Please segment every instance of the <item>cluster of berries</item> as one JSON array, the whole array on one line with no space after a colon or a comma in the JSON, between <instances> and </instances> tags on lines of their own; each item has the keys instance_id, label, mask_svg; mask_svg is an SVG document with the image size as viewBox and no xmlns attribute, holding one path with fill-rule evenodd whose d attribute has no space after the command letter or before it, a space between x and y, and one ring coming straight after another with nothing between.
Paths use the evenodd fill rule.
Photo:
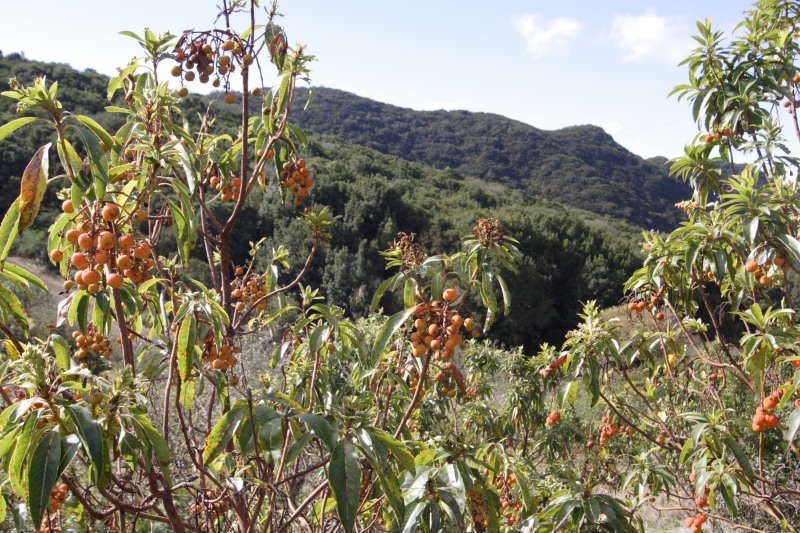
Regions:
<instances>
[{"instance_id":1,"label":"cluster of berries","mask_svg":"<svg viewBox=\"0 0 800 533\"><path fill-rule=\"evenodd\" d=\"M90 324L85 335L79 331L73 331L72 336L76 343L78 349L74 352L74 357L79 360L85 359L90 352L93 351L104 357L109 358L113 353L110 339L104 337L94 324Z\"/></svg>"},{"instance_id":2,"label":"cluster of berries","mask_svg":"<svg viewBox=\"0 0 800 533\"><path fill-rule=\"evenodd\" d=\"M303 199L309 195L309 191L315 182L311 175L310 169L307 166L305 159L297 159L295 162L288 161L283 164L282 169L279 174L279 179L280 187L290 189L294 197L294 202L297 206L303 204Z\"/></svg>"},{"instance_id":3,"label":"cluster of berries","mask_svg":"<svg viewBox=\"0 0 800 533\"><path fill-rule=\"evenodd\" d=\"M62 210L68 214L76 214L72 222L74 226L63 234L66 244L64 249L57 247L50 251L50 259L57 264L66 260L65 252L73 251L69 259L69 264L76 269L73 279L65 281L64 288L70 290L77 285L78 290L87 290L93 294L101 291L105 286L115 289L122 287L126 278L138 284L153 277L147 271L155 266L155 260L151 256L151 246L145 239L136 240L132 226L126 230L127 223L121 221L122 210L116 203L108 202L99 206L95 204L85 206L77 212L71 200L65 200L62 204ZM147 212L137 208L127 221L143 222L148 219Z\"/></svg>"}]
</instances>

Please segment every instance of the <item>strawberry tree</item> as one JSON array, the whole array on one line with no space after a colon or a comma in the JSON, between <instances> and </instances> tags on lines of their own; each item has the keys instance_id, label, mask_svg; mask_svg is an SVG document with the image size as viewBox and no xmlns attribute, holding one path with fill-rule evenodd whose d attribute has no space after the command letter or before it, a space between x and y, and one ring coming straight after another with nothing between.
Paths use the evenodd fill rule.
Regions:
<instances>
[{"instance_id":1,"label":"strawberry tree","mask_svg":"<svg viewBox=\"0 0 800 533\"><path fill-rule=\"evenodd\" d=\"M493 446L466 434L468 404L486 397L476 389L481 374L492 370L467 353L484 349L475 341L511 299L500 272L513 268L519 253L496 219L480 220L458 254L427 257L410 235L401 234L386 254L390 267L399 267L374 298L376 310L385 291L402 291L405 309L387 319L376 313L360 322L348 318L302 281L333 230L335 218L327 208L313 204L313 163L302 156L305 134L290 122L297 82L307 80L311 58L302 46L291 47L277 20L277 3L264 7L255 2L235 2L220 13L220 27L174 35L125 33L140 43L144 57L131 63L110 81L108 110L123 124L111 132L89 117L64 109L58 100L58 84L37 78L30 86L14 79L4 96L17 99L20 118L0 127L0 141L28 124L43 121L53 126L52 141L35 153L23 176L20 195L0 224L0 275L21 291L45 289L40 279L7 260L16 236L34 223L46 189L57 189L63 210L49 229L48 253L65 282L49 335L43 339L30 336L27 314L15 292L0 284L0 329L5 339L0 375L4 408L0 417L0 465L4 473L0 517L27 531L151 531L158 525L175 532L216 531L240 532L498 529L501 504L494 477L501 464L485 467ZM268 250L263 239L251 244L249 260L235 254L246 206L266 200L294 205L312 241L307 256L297 258L289 243ZM215 86L225 103L241 105L239 132L217 132L208 116L196 128L180 108L188 89L173 85L195 80ZM191 261L206 263L205 282L188 276ZM280 81L272 88L259 86L265 69L274 68ZM244 87L240 96L229 90L234 80ZM249 21L241 32L234 27L238 19ZM174 77L161 80L165 65ZM58 164L49 165L54 146Z\"/></svg>"},{"instance_id":2,"label":"strawberry tree","mask_svg":"<svg viewBox=\"0 0 800 533\"><path fill-rule=\"evenodd\" d=\"M692 185L694 196L681 204L688 220L669 235L649 234L644 242L645 264L627 283L630 317L639 325L634 336L624 336L620 323L603 320L600 311L588 305L579 328L567 336L563 373L557 373L562 403L574 403L580 383L590 402L602 409L602 423L591 429L604 456L614 458L619 480L614 489L628 494L626 512L651 507L681 515L694 533L710 527L732 527L755 531L797 531L800 451L796 442L800 425L798 330L794 299L800 256L798 236L798 161L788 146L800 140L797 113L800 97L798 5L792 2L766 0L757 3L730 38L707 21L698 23L697 48L687 60L690 82L675 89L678 97L688 100L700 132L683 156L672 161L672 173ZM551 513L573 504L571 523L576 526L597 506L577 506L599 496L600 486L565 501L552 500ZM618 531L610 513L593 522L603 529ZM584 465L577 478L587 490L592 471Z\"/></svg>"}]
</instances>

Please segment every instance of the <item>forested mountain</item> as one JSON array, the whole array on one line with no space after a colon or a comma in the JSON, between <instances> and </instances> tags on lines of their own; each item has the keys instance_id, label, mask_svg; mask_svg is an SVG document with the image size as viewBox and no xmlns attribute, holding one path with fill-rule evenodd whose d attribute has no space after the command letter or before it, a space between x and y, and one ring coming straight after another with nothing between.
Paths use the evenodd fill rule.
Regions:
<instances>
[{"instance_id":1,"label":"forested mountain","mask_svg":"<svg viewBox=\"0 0 800 533\"><path fill-rule=\"evenodd\" d=\"M532 350L542 342L560 343L565 332L573 326L582 301L597 299L602 306L616 304L622 296L620 286L640 261L635 247L641 230L627 223L552 202L541 195L529 193L530 188L510 188L512 178L481 180L455 157L441 169L413 160L420 159L387 141L382 150L352 143L366 138L366 132L338 135L315 133L314 121L332 104L327 95L351 97L339 91L322 90L316 99L317 111L295 113L308 128L310 142L304 152L317 182L312 193L315 202L329 206L339 219L330 242L320 252L305 283L320 287L327 298L356 316L366 313L377 285L388 276L380 253L400 232L417 233L419 241L431 252L452 250L471 229L475 219L492 216L501 220L507 234L518 239L524 258L518 275L507 276L514 301L510 317L499 319L493 331L494 338L508 344L521 344ZM125 116L105 113L107 78L91 71L77 72L64 65L33 62L13 55L0 59L0 90L6 90L9 76L16 76L21 83L30 83L34 76L46 75L48 80L59 81L59 97L65 108L90 115L112 132L120 126ZM300 259L310 244L306 229L296 217L296 207L282 203L273 185L246 208L250 223L236 241L241 246L233 252L238 265L248 260L249 242L265 237L276 243L292 243L293 257ZM0 209L5 210L18 193L19 176L35 150L53 137L45 124L27 126L0 142ZM42 235L58 210L54 187L50 188L37 223L19 239L15 252L47 259ZM489 129L501 124L541 136L547 146L553 146L552 135L567 137L583 129L573 128L549 134L500 117L455 112L456 120L473 120ZM228 105L216 101L211 107L217 131L236 133L236 123ZM189 120L206 111L209 98L192 95L181 103ZM647 163L624 151L597 128L590 128L620 153L605 156L606 166L615 157L647 167ZM458 153L468 149L457 143L476 143L479 139L454 135L448 144L440 140L442 150ZM16 117L14 100L0 97L0 125ZM523 145L510 143L502 153L498 142L495 151L506 161L522 160L513 150ZM389 311L397 310L401 304L388 298L380 303ZM600 150L600 141L585 147L585 151ZM197 264L206 260L200 249L195 251ZM201 276L201 268L191 268L188 276ZM549 155L550 165L559 165L557 155ZM170 237L167 230L160 246L168 245ZM388 124L379 129L403 131ZM439 126L450 128L446 120L438 119ZM222 212L230 207L219 203L216 208ZM271 259L259 258L262 268ZM432 113L448 118L450 113ZM378 118L370 119L378 129ZM53 149L51 160L58 159Z\"/></svg>"},{"instance_id":2,"label":"forested mountain","mask_svg":"<svg viewBox=\"0 0 800 533\"><path fill-rule=\"evenodd\" d=\"M450 168L487 181L501 183L547 199L627 221L645 228L665 230L672 228L682 217L673 204L689 197L691 193L687 185L668 176L668 167L664 158L642 159L615 142L603 129L596 126L575 126L553 131L545 131L499 115L461 111L416 111L374 101L341 90L318 88L311 106L296 115L297 123L311 131L339 135L354 143L441 169Z\"/></svg>"}]
</instances>

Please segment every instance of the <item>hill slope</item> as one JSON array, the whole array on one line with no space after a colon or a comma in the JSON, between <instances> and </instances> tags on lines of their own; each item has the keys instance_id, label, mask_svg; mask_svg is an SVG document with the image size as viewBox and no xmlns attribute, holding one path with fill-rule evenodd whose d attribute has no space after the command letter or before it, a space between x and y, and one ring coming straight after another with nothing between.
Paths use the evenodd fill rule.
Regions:
<instances>
[{"instance_id":1,"label":"hill slope","mask_svg":"<svg viewBox=\"0 0 800 533\"><path fill-rule=\"evenodd\" d=\"M506 277L514 300L510 317L498 319L493 338L534 351L540 342L559 344L567 330L572 328L582 300L596 299L603 306L615 304L621 298L620 286L640 262L635 246L639 230L623 222L559 204L495 182L484 181L453 169L442 170L351 143L348 138L312 132L304 152L317 182L312 193L314 201L329 206L338 218L331 241L320 250L304 283L320 288L331 301L357 316L367 312L373 292L388 275L380 253L401 231L418 233L420 242L432 253L454 250L479 217L496 217L502 222L507 234L519 239L523 258L519 274ZM236 265L249 260L249 242L267 237L266 250L283 243L289 247L296 261L302 259L310 244L307 230L297 217L297 207L283 203L272 185L264 191L257 189L244 215L250 222L242 227L233 254ZM18 76L20 83L30 83L33 76L47 75L49 81L59 81L58 97L66 110L79 109L115 132L122 116L104 114L106 78L91 72L77 72L64 65L34 62L11 56L0 59L0 77ZM4 211L19 192L19 176L36 148L53 139L52 128L43 123L26 126L0 142L0 212ZM25 232L15 244L15 254L46 260L45 231L60 210L54 187L49 188L35 225ZM212 106L217 133L234 133L238 125L234 106L218 103ZM191 119L206 110L207 98L191 95L180 103L185 116ZM16 118L13 100L2 97L0 101L0 125ZM197 278L203 276L205 256L198 248L186 275ZM175 239L167 228L159 244L159 254L169 255ZM381 303L389 313L403 304L388 296ZM221 219L230 205L215 203L211 207ZM271 257L258 257L258 269L267 269ZM303 264L294 264L293 277ZM76 139L76 148L82 152L84 146ZM7 88L0 78L0 90Z\"/></svg>"},{"instance_id":2,"label":"hill slope","mask_svg":"<svg viewBox=\"0 0 800 533\"><path fill-rule=\"evenodd\" d=\"M601 128L594 126L575 126L553 131L545 131L499 115L461 111L416 111L378 102L339 90L318 88L312 105L294 117L300 126L314 132L335 134L361 145L440 169L450 168L481 179L505 184L554 201L627 221L646 228L668 230L680 220L681 216L674 204L691 196L689 188L681 182L669 177L665 159L646 160L626 150Z\"/></svg>"}]
</instances>

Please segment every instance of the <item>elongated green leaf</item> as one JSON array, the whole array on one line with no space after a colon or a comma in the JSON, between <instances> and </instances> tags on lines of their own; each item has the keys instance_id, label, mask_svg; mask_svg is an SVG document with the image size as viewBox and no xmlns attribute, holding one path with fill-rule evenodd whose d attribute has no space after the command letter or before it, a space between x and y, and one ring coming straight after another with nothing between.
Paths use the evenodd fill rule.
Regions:
<instances>
[{"instance_id":1,"label":"elongated green leaf","mask_svg":"<svg viewBox=\"0 0 800 533\"><path fill-rule=\"evenodd\" d=\"M177 351L178 365L179 372L182 380L188 380L192 372L195 353L194 349L196 341L196 319L194 313L190 312L181 323L177 339L178 345Z\"/></svg>"},{"instance_id":2,"label":"elongated green leaf","mask_svg":"<svg viewBox=\"0 0 800 533\"><path fill-rule=\"evenodd\" d=\"M25 125L34 121L39 120L37 117L23 117L14 120L0 127L0 142L9 135L21 127Z\"/></svg>"},{"instance_id":3,"label":"elongated green leaf","mask_svg":"<svg viewBox=\"0 0 800 533\"><path fill-rule=\"evenodd\" d=\"M284 444L284 434L283 421L279 418L275 418L270 420L263 425L258 434L258 440L261 448L268 453L267 462L271 465L275 465L279 463Z\"/></svg>"},{"instance_id":4,"label":"elongated green leaf","mask_svg":"<svg viewBox=\"0 0 800 533\"><path fill-rule=\"evenodd\" d=\"M51 337L51 344L56 355L56 361L60 369L63 371L69 370L70 366L70 354L71 352L69 343L64 338L59 335L53 334Z\"/></svg>"},{"instance_id":5,"label":"elongated green leaf","mask_svg":"<svg viewBox=\"0 0 800 533\"><path fill-rule=\"evenodd\" d=\"M375 360L381 355L393 334L411 317L415 310L415 308L410 308L396 314L389 318L380 330L373 345L372 354L372 359Z\"/></svg>"},{"instance_id":6,"label":"elongated green leaf","mask_svg":"<svg viewBox=\"0 0 800 533\"><path fill-rule=\"evenodd\" d=\"M61 458L59 464L57 477L60 477L66 469L69 466L81 447L81 443L80 439L77 435L71 434L63 438L61 442Z\"/></svg>"},{"instance_id":7,"label":"elongated green leaf","mask_svg":"<svg viewBox=\"0 0 800 533\"><path fill-rule=\"evenodd\" d=\"M28 482L29 488L28 503L35 528L39 527L49 503L51 492L55 485L57 480L59 464L61 460L61 437L59 429L55 429L44 436L39 442L31 456L28 471Z\"/></svg>"},{"instance_id":8,"label":"elongated green leaf","mask_svg":"<svg viewBox=\"0 0 800 533\"><path fill-rule=\"evenodd\" d=\"M12 487L17 495L26 500L28 495L27 458L39 417L38 411L33 411L27 418L17 441L8 469Z\"/></svg>"},{"instance_id":9,"label":"elongated green leaf","mask_svg":"<svg viewBox=\"0 0 800 533\"><path fill-rule=\"evenodd\" d=\"M112 137L107 133L103 127L90 117L83 115L74 115L74 117L90 129L100 140L106 147L107 149L111 149L114 144Z\"/></svg>"},{"instance_id":10,"label":"elongated green leaf","mask_svg":"<svg viewBox=\"0 0 800 533\"><path fill-rule=\"evenodd\" d=\"M784 441L788 443L792 442L797 432L800 427L800 407L796 407L790 416L786 424L786 429L784 433Z\"/></svg>"},{"instance_id":11,"label":"elongated green leaf","mask_svg":"<svg viewBox=\"0 0 800 533\"><path fill-rule=\"evenodd\" d=\"M26 334L28 331L28 320L24 309L18 297L13 292L0 283L0 307L11 316L14 320L23 330Z\"/></svg>"},{"instance_id":12,"label":"elongated green leaf","mask_svg":"<svg viewBox=\"0 0 800 533\"><path fill-rule=\"evenodd\" d=\"M26 270L25 269L10 263L4 263L0 269L0 273L15 283L26 287L31 284L47 292L48 288L47 285L39 278Z\"/></svg>"},{"instance_id":13,"label":"elongated green leaf","mask_svg":"<svg viewBox=\"0 0 800 533\"><path fill-rule=\"evenodd\" d=\"M203 458L204 464L208 464L222 452L239 427L246 412L246 404L243 402L237 402L230 410L222 416L210 433L207 438Z\"/></svg>"},{"instance_id":14,"label":"elongated green leaf","mask_svg":"<svg viewBox=\"0 0 800 533\"><path fill-rule=\"evenodd\" d=\"M354 529L358 510L361 480L361 468L360 459L354 446L346 440L342 440L339 445L332 450L329 468L329 480L333 494L336 499L339 518L346 533L351 533Z\"/></svg>"},{"instance_id":15,"label":"elongated green leaf","mask_svg":"<svg viewBox=\"0 0 800 533\"><path fill-rule=\"evenodd\" d=\"M63 407L73 422L75 426L85 451L90 459L95 468L93 475L94 481L105 469L103 454L103 433L100 425L86 408L76 405L68 405Z\"/></svg>"},{"instance_id":16,"label":"elongated green leaf","mask_svg":"<svg viewBox=\"0 0 800 533\"><path fill-rule=\"evenodd\" d=\"M376 438L390 450L391 452L405 469L412 474L414 474L416 470L414 458L408 450L399 440L395 439L385 431L375 428L368 429L369 434Z\"/></svg>"},{"instance_id":17,"label":"elongated green leaf","mask_svg":"<svg viewBox=\"0 0 800 533\"><path fill-rule=\"evenodd\" d=\"M302 414L297 417L305 422L312 431L314 431L314 434L324 442L331 452L338 446L338 440L335 432L326 419L319 415L313 414Z\"/></svg>"},{"instance_id":18,"label":"elongated green leaf","mask_svg":"<svg viewBox=\"0 0 800 533\"><path fill-rule=\"evenodd\" d=\"M726 445L731 451L749 479L754 479L754 472L747 456L738 443L731 437L724 434L723 439Z\"/></svg>"},{"instance_id":19,"label":"elongated green leaf","mask_svg":"<svg viewBox=\"0 0 800 533\"><path fill-rule=\"evenodd\" d=\"M92 176L90 183L94 185L95 196L100 201L104 200L108 181L108 163L105 153L100 145L96 136L88 132L80 127L76 128L88 150Z\"/></svg>"},{"instance_id":20,"label":"elongated green leaf","mask_svg":"<svg viewBox=\"0 0 800 533\"><path fill-rule=\"evenodd\" d=\"M18 232L21 199L17 198L6 213L0 226L0 263L7 258Z\"/></svg>"},{"instance_id":21,"label":"elongated green leaf","mask_svg":"<svg viewBox=\"0 0 800 533\"><path fill-rule=\"evenodd\" d=\"M404 517L404 521L402 533L415 533L421 524L421 518L423 513L428 507L429 503L419 500L412 504L410 509L406 508L406 516Z\"/></svg>"}]
</instances>

